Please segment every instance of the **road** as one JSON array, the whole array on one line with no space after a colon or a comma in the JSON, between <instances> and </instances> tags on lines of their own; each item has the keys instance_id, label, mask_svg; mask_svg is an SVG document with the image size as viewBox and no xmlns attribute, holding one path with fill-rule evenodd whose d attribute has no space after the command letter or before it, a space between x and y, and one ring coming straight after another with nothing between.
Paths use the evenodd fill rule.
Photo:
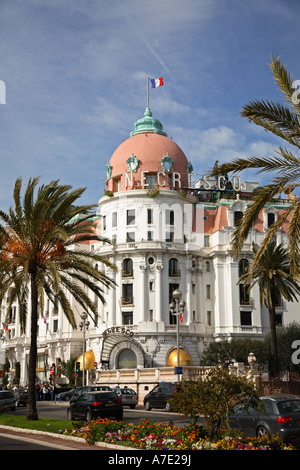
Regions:
<instances>
[{"instance_id":1,"label":"road","mask_svg":"<svg viewBox=\"0 0 300 470\"><path fill-rule=\"evenodd\" d=\"M128 407L124 406L123 421L136 423L143 419L151 419L157 422L168 422L173 425L181 427L189 423L189 418L184 419L182 415L157 409L153 409L150 411L146 411L142 405L139 405L133 410ZM39 401L37 404L38 417L43 418L50 418L67 420L67 411L68 403L65 402L59 403L48 401ZM17 415L27 415L27 407L18 407L13 413Z\"/></svg>"}]
</instances>

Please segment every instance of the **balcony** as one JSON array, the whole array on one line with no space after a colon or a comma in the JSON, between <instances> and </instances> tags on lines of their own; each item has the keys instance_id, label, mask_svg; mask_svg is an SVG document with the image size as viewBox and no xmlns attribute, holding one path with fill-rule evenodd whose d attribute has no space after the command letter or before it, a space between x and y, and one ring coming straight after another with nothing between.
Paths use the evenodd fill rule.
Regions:
<instances>
[{"instance_id":1,"label":"balcony","mask_svg":"<svg viewBox=\"0 0 300 470\"><path fill-rule=\"evenodd\" d=\"M124 297L121 297L121 305L124 306L128 306L133 305L133 297L129 297L128 296Z\"/></svg>"}]
</instances>

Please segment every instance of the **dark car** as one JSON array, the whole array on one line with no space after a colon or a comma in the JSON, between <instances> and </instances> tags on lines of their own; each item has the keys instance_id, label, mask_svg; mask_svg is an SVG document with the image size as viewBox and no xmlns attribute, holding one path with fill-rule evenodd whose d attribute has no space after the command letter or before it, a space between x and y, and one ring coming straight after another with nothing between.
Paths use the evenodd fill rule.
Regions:
<instances>
[{"instance_id":1,"label":"dark car","mask_svg":"<svg viewBox=\"0 0 300 470\"><path fill-rule=\"evenodd\" d=\"M113 417L118 420L123 420L123 407L121 398L113 391L97 391L95 392L84 392L74 401L70 405L67 411L68 420L84 420L89 421L92 419L100 417L100 418Z\"/></svg>"},{"instance_id":2,"label":"dark car","mask_svg":"<svg viewBox=\"0 0 300 470\"><path fill-rule=\"evenodd\" d=\"M300 437L300 398L294 396L277 394L263 397L260 397L260 402L257 407L250 404L246 406L240 403L234 405L229 416L230 424L231 428L239 429L245 436L270 436L275 433L282 439L287 440Z\"/></svg>"},{"instance_id":3,"label":"dark car","mask_svg":"<svg viewBox=\"0 0 300 470\"><path fill-rule=\"evenodd\" d=\"M153 408L163 408L167 411L170 411L170 405L169 401L173 394L180 388L180 384L168 382L161 382L148 393L144 398L144 406L147 411L149 411Z\"/></svg>"},{"instance_id":4,"label":"dark car","mask_svg":"<svg viewBox=\"0 0 300 470\"><path fill-rule=\"evenodd\" d=\"M72 389L67 391L66 391L58 394L59 400L62 401L69 401L72 397L74 394L76 389Z\"/></svg>"},{"instance_id":5,"label":"dark car","mask_svg":"<svg viewBox=\"0 0 300 470\"><path fill-rule=\"evenodd\" d=\"M96 385L92 386L84 386L76 388L73 395L70 400L70 403L74 402L81 394L85 392L100 391L112 391L112 390L109 386L101 385Z\"/></svg>"},{"instance_id":6,"label":"dark car","mask_svg":"<svg viewBox=\"0 0 300 470\"><path fill-rule=\"evenodd\" d=\"M0 411L4 411L8 409L12 411L16 410L15 409L15 399L12 393L8 390L2 390L4 391L0 391Z\"/></svg>"},{"instance_id":7,"label":"dark car","mask_svg":"<svg viewBox=\"0 0 300 470\"><path fill-rule=\"evenodd\" d=\"M118 396L122 399L123 406L130 406L131 410L132 408L133 410L138 403L138 399L137 394L133 389L126 387L123 388L117 387L114 390Z\"/></svg>"},{"instance_id":8,"label":"dark car","mask_svg":"<svg viewBox=\"0 0 300 470\"><path fill-rule=\"evenodd\" d=\"M13 394L15 399L15 407L19 407L20 405L27 406L28 400L28 389L26 388L18 388L20 389L16 389Z\"/></svg>"}]
</instances>

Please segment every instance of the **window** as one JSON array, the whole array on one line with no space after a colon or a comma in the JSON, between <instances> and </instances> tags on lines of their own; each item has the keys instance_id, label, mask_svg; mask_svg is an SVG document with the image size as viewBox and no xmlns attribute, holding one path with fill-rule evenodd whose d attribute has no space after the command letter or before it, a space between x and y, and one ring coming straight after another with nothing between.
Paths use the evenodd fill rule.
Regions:
<instances>
[{"instance_id":1,"label":"window","mask_svg":"<svg viewBox=\"0 0 300 470\"><path fill-rule=\"evenodd\" d=\"M57 332L58 330L58 319L54 319L53 322L53 332Z\"/></svg>"},{"instance_id":2,"label":"window","mask_svg":"<svg viewBox=\"0 0 300 470\"><path fill-rule=\"evenodd\" d=\"M126 241L129 242L134 242L135 240L135 232L127 232L126 237Z\"/></svg>"},{"instance_id":3,"label":"window","mask_svg":"<svg viewBox=\"0 0 300 470\"><path fill-rule=\"evenodd\" d=\"M240 305L250 305L250 298L249 285L245 284L239 284L239 289ZM249 261L248 260L244 258L240 260L239 265L239 276L241 276L247 273L249 265Z\"/></svg>"},{"instance_id":4,"label":"window","mask_svg":"<svg viewBox=\"0 0 300 470\"><path fill-rule=\"evenodd\" d=\"M137 366L137 358L135 352L130 349L123 349L120 353L118 357L118 369L129 369L136 368ZM126 324L128 323L123 323Z\"/></svg>"},{"instance_id":5,"label":"window","mask_svg":"<svg viewBox=\"0 0 300 470\"><path fill-rule=\"evenodd\" d=\"M150 309L149 314L149 321L153 321L153 311L154 310Z\"/></svg>"},{"instance_id":6,"label":"window","mask_svg":"<svg viewBox=\"0 0 300 470\"><path fill-rule=\"evenodd\" d=\"M206 299L211 299L211 287L210 285L206 285Z\"/></svg>"},{"instance_id":7,"label":"window","mask_svg":"<svg viewBox=\"0 0 300 470\"><path fill-rule=\"evenodd\" d=\"M269 229L274 223L275 221L275 214L273 213L268 213L267 216L267 225Z\"/></svg>"},{"instance_id":8,"label":"window","mask_svg":"<svg viewBox=\"0 0 300 470\"><path fill-rule=\"evenodd\" d=\"M235 211L234 214L234 226L238 225L241 220L243 216L243 212L241 211Z\"/></svg>"},{"instance_id":9,"label":"window","mask_svg":"<svg viewBox=\"0 0 300 470\"><path fill-rule=\"evenodd\" d=\"M242 311L241 310L240 315L241 326L252 326L252 312L250 311Z\"/></svg>"},{"instance_id":10,"label":"window","mask_svg":"<svg viewBox=\"0 0 300 470\"><path fill-rule=\"evenodd\" d=\"M208 235L204 235L204 247L209 247L210 245L210 236Z\"/></svg>"},{"instance_id":11,"label":"window","mask_svg":"<svg viewBox=\"0 0 300 470\"><path fill-rule=\"evenodd\" d=\"M174 232L172 231L167 231L166 234L166 242L174 242Z\"/></svg>"},{"instance_id":12,"label":"window","mask_svg":"<svg viewBox=\"0 0 300 470\"><path fill-rule=\"evenodd\" d=\"M147 241L153 241L153 232L152 231L148 231L147 234Z\"/></svg>"},{"instance_id":13,"label":"window","mask_svg":"<svg viewBox=\"0 0 300 470\"><path fill-rule=\"evenodd\" d=\"M207 311L207 325L210 326L212 325L211 311Z\"/></svg>"},{"instance_id":14,"label":"window","mask_svg":"<svg viewBox=\"0 0 300 470\"><path fill-rule=\"evenodd\" d=\"M123 284L122 287L122 305L129 305L133 304L133 284Z\"/></svg>"},{"instance_id":15,"label":"window","mask_svg":"<svg viewBox=\"0 0 300 470\"><path fill-rule=\"evenodd\" d=\"M149 283L149 290L152 291L154 290L154 283L155 282L151 281Z\"/></svg>"},{"instance_id":16,"label":"window","mask_svg":"<svg viewBox=\"0 0 300 470\"><path fill-rule=\"evenodd\" d=\"M127 225L134 225L135 223L135 211L134 209L130 209L128 210L127 211Z\"/></svg>"},{"instance_id":17,"label":"window","mask_svg":"<svg viewBox=\"0 0 300 470\"><path fill-rule=\"evenodd\" d=\"M123 260L122 267L122 276L125 277L132 277L133 275L133 263L132 259L128 258L127 258Z\"/></svg>"},{"instance_id":18,"label":"window","mask_svg":"<svg viewBox=\"0 0 300 470\"><path fill-rule=\"evenodd\" d=\"M179 277L180 275L179 264L177 259L175 258L171 258L169 261L169 276L172 277Z\"/></svg>"},{"instance_id":19,"label":"window","mask_svg":"<svg viewBox=\"0 0 300 470\"><path fill-rule=\"evenodd\" d=\"M146 177L146 185L150 186L155 187L157 183L157 175L155 174L147 174Z\"/></svg>"},{"instance_id":20,"label":"window","mask_svg":"<svg viewBox=\"0 0 300 470\"><path fill-rule=\"evenodd\" d=\"M117 226L117 212L113 212L112 215L112 228L118 227Z\"/></svg>"},{"instance_id":21,"label":"window","mask_svg":"<svg viewBox=\"0 0 300 470\"><path fill-rule=\"evenodd\" d=\"M130 312L122 312L122 319L123 325L132 325L133 323L133 313L132 311Z\"/></svg>"},{"instance_id":22,"label":"window","mask_svg":"<svg viewBox=\"0 0 300 470\"><path fill-rule=\"evenodd\" d=\"M153 209L147 209L147 222L148 224L152 224L153 222Z\"/></svg>"},{"instance_id":23,"label":"window","mask_svg":"<svg viewBox=\"0 0 300 470\"><path fill-rule=\"evenodd\" d=\"M167 209L166 212L166 225L172 225L173 227L174 223L174 211L172 210Z\"/></svg>"},{"instance_id":24,"label":"window","mask_svg":"<svg viewBox=\"0 0 300 470\"><path fill-rule=\"evenodd\" d=\"M104 231L106 230L106 216L104 215L102 219L103 232Z\"/></svg>"}]
</instances>

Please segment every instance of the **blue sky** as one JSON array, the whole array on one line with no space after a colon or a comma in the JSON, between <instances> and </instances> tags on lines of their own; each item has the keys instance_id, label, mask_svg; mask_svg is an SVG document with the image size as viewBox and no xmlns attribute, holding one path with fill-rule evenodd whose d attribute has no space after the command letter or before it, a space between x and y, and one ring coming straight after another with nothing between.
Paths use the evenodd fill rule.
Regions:
<instances>
[{"instance_id":1,"label":"blue sky","mask_svg":"<svg viewBox=\"0 0 300 470\"><path fill-rule=\"evenodd\" d=\"M147 77L155 78L163 76L165 85L150 91L150 106L153 116L161 121L165 131L182 149L199 177L206 173L217 159L220 163L238 157L271 154L278 143L274 137L240 117L241 107L253 99L265 99L284 102L274 83L268 65L271 54L279 55L295 79L300 80L299 25L300 1L293 0L114 0L0 0L0 79L6 86L6 104L0 104L0 208L6 211L12 203L13 186L17 177L22 176L25 185L29 177L40 176L43 183L58 179L64 184L87 188L81 202L97 204L105 189L105 165L114 151L133 129L134 122L143 116L147 102Z\"/></svg>"}]
</instances>

